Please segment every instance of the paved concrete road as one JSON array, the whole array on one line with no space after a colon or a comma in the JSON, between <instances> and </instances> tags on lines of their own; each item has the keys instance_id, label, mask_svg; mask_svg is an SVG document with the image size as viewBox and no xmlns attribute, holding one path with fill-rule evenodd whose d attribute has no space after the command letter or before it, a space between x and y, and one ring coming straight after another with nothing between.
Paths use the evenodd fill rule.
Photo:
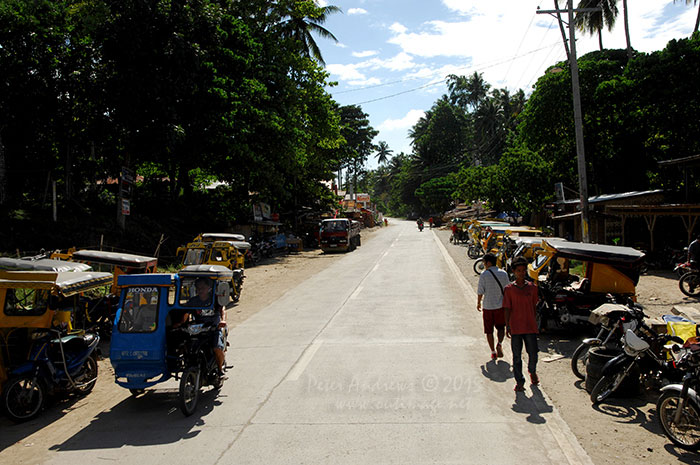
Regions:
<instances>
[{"instance_id":1,"label":"paved concrete road","mask_svg":"<svg viewBox=\"0 0 700 465\"><path fill-rule=\"evenodd\" d=\"M540 388L531 388L516 397L508 361L490 362L473 293L431 230L418 231L414 223L395 221L368 242L290 292L230 332L228 361L235 365L218 397L209 392L196 415L185 419L176 408L175 383L132 400L123 389L102 407L102 412L83 425L66 424L64 435L57 433L50 451L35 451L30 462L66 464L120 462L162 464L220 463L225 464L412 464L435 463L492 464L526 463L586 464L591 462Z\"/></svg>"}]
</instances>

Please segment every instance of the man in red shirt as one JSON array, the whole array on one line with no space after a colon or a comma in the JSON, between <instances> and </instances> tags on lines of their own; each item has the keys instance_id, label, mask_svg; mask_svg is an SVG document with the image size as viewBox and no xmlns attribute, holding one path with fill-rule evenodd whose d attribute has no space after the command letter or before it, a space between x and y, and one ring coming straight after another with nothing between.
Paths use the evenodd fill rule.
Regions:
<instances>
[{"instance_id":1,"label":"man in red shirt","mask_svg":"<svg viewBox=\"0 0 700 465\"><path fill-rule=\"evenodd\" d=\"M517 392L524 391L525 379L522 372L522 365L521 354L524 343L528 356L528 368L532 385L539 385L539 380L536 370L538 348L537 337L538 329L536 321L536 307L538 300L538 291L536 286L525 279L527 271L527 260L522 257L517 257L512 264L515 281L504 287L503 306L505 312L506 330L507 336L511 338L511 345L513 356L513 370L516 383L514 390Z\"/></svg>"}]
</instances>

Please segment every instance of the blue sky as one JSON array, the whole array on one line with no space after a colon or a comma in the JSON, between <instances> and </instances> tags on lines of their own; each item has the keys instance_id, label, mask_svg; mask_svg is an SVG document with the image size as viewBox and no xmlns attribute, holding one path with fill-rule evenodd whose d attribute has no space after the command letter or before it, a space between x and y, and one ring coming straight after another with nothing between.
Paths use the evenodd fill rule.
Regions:
<instances>
[{"instance_id":1,"label":"blue sky","mask_svg":"<svg viewBox=\"0 0 700 465\"><path fill-rule=\"evenodd\" d=\"M316 0L321 5L336 5L344 11L330 16L324 26L337 37L339 43L317 37L331 81L337 81L338 85L327 89L340 104L359 104L370 117L371 125L380 132L373 142L384 140L395 153L411 151L408 131L423 114L447 90L443 80L449 74L469 75L477 70L493 88L523 89L529 95L535 82L548 66L566 58L561 35L555 19L548 15L536 13L537 8L554 9L554 0ZM698 7L686 6L685 0L628 0L631 43L636 50L649 52L662 49L670 39L689 37L694 26ZM625 48L622 1L618 1L620 12L615 29L603 33L604 48ZM597 38L577 33L578 56L599 48ZM373 157L368 163L369 169L377 166ZM564 6L567 0L559 0L560 6Z\"/></svg>"}]
</instances>

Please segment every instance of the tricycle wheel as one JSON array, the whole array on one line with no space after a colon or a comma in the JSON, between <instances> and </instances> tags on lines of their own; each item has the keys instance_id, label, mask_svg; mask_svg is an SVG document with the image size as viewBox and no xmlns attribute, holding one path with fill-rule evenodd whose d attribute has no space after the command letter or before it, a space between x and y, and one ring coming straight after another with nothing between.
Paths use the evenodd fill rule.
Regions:
<instances>
[{"instance_id":1,"label":"tricycle wheel","mask_svg":"<svg viewBox=\"0 0 700 465\"><path fill-rule=\"evenodd\" d=\"M42 409L45 401L45 390L42 384L37 378L33 378L29 376L21 376L9 380L5 386L2 398L3 406L9 418L16 423L27 421L37 416Z\"/></svg>"},{"instance_id":2,"label":"tricycle wheel","mask_svg":"<svg viewBox=\"0 0 700 465\"><path fill-rule=\"evenodd\" d=\"M180 381L179 390L179 401L181 410L185 416L189 416L193 414L196 408L198 400L200 387L200 371L198 367L190 366L185 368Z\"/></svg>"},{"instance_id":3,"label":"tricycle wheel","mask_svg":"<svg viewBox=\"0 0 700 465\"><path fill-rule=\"evenodd\" d=\"M98 375L98 364L95 356L93 352L86 360L83 366L81 375L75 379L76 385L76 393L82 396L86 395L92 391L96 383Z\"/></svg>"},{"instance_id":4,"label":"tricycle wheel","mask_svg":"<svg viewBox=\"0 0 700 465\"><path fill-rule=\"evenodd\" d=\"M136 397L144 393L145 391L145 389L141 388L130 388L129 390L132 396Z\"/></svg>"}]
</instances>

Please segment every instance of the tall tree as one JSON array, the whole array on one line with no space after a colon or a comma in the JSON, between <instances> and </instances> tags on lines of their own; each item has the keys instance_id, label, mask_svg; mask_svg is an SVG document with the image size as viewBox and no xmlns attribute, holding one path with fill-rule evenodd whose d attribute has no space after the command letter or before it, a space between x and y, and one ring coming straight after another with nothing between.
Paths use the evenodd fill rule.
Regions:
<instances>
[{"instance_id":1,"label":"tall tree","mask_svg":"<svg viewBox=\"0 0 700 465\"><path fill-rule=\"evenodd\" d=\"M384 141L380 141L377 145L376 149L377 149L376 157L378 162L380 165L385 163L388 161L389 157L393 152L389 147L388 143Z\"/></svg>"},{"instance_id":2,"label":"tall tree","mask_svg":"<svg viewBox=\"0 0 700 465\"><path fill-rule=\"evenodd\" d=\"M599 46L601 51L603 50L602 33L603 28L606 27L610 32L614 26L619 11L617 7L617 0L580 0L577 8L581 9L586 8L596 8L601 7L600 11L576 13L574 23L578 29L591 35L597 34L599 39Z\"/></svg>"},{"instance_id":3,"label":"tall tree","mask_svg":"<svg viewBox=\"0 0 700 465\"><path fill-rule=\"evenodd\" d=\"M314 0L286 0L279 2L280 6L285 10L286 18L282 23L282 28L283 36L297 40L301 47L301 53L305 56L311 56L318 60L322 65L325 65L320 49L313 36L314 33L325 39L330 39L337 43L337 39L329 30L322 26L325 22L330 14L337 13L342 11L339 7L331 5L323 6L318 6Z\"/></svg>"}]
</instances>

